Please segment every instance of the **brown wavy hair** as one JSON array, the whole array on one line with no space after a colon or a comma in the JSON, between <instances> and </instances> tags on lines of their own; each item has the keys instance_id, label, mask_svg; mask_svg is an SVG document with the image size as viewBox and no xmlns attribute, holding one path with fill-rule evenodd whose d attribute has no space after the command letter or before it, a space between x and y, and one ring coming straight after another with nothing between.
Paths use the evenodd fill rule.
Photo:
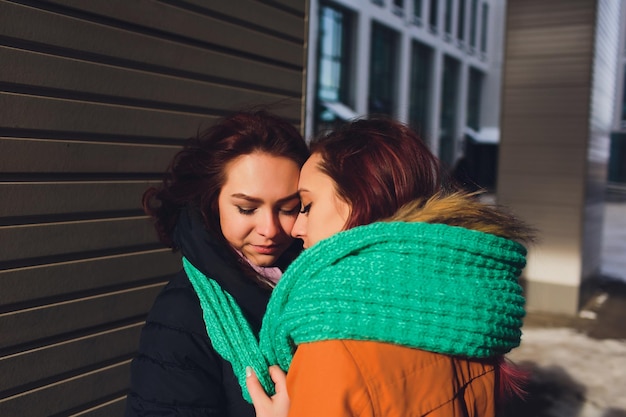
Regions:
<instances>
[{"instance_id":1,"label":"brown wavy hair","mask_svg":"<svg viewBox=\"0 0 626 417\"><path fill-rule=\"evenodd\" d=\"M255 111L241 111L225 117L212 126L186 141L182 149L173 158L160 185L148 188L143 195L142 202L144 211L153 218L159 238L164 244L176 250L172 235L182 208L191 207L198 209L202 216L205 227L211 234L225 242L219 221L218 198L225 180L225 167L236 158L256 152L262 152L274 156L287 158L295 162L301 168L309 154L306 143L296 128L289 122L265 110Z\"/></svg>"}]
</instances>

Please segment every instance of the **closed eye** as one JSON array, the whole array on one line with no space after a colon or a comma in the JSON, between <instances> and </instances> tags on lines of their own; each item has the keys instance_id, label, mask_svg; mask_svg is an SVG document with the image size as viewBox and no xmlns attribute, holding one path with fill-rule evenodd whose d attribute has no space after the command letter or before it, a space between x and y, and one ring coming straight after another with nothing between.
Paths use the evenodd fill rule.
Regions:
<instances>
[{"instance_id":1,"label":"closed eye","mask_svg":"<svg viewBox=\"0 0 626 417\"><path fill-rule=\"evenodd\" d=\"M284 209L282 208L280 209L280 213L286 215L296 215L299 211L301 206L297 205L292 208L288 209Z\"/></svg>"},{"instance_id":2,"label":"closed eye","mask_svg":"<svg viewBox=\"0 0 626 417\"><path fill-rule=\"evenodd\" d=\"M299 213L303 214L307 214L310 210L312 203L310 203L304 206L300 209Z\"/></svg>"},{"instance_id":3,"label":"closed eye","mask_svg":"<svg viewBox=\"0 0 626 417\"><path fill-rule=\"evenodd\" d=\"M255 213L256 208L245 208L240 206L236 206L240 214L245 215L251 215Z\"/></svg>"}]
</instances>

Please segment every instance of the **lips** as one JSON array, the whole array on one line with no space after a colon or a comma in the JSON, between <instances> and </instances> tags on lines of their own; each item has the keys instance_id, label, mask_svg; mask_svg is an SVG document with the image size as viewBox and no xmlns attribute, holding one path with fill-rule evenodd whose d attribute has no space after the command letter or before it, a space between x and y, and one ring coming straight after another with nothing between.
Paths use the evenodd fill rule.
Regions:
<instances>
[{"instance_id":1,"label":"lips","mask_svg":"<svg viewBox=\"0 0 626 417\"><path fill-rule=\"evenodd\" d=\"M276 245L252 245L255 251L260 254L267 255L272 255L280 251L281 247L282 246Z\"/></svg>"}]
</instances>

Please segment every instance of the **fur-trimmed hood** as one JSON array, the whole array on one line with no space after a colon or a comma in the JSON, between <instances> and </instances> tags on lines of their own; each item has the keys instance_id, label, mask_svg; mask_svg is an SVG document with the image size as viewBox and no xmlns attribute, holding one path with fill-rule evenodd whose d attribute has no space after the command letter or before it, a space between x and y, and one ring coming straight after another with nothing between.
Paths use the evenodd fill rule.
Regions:
<instances>
[{"instance_id":1,"label":"fur-trimmed hood","mask_svg":"<svg viewBox=\"0 0 626 417\"><path fill-rule=\"evenodd\" d=\"M513 240L524 245L532 243L534 239L534 230L521 220L511 214L503 206L491 205L480 201L480 193L466 193L459 192L446 195L438 194L428 199L418 199L400 208L397 213L385 221L420 222L442 224L463 227L467 229L474 230Z\"/></svg>"}]
</instances>

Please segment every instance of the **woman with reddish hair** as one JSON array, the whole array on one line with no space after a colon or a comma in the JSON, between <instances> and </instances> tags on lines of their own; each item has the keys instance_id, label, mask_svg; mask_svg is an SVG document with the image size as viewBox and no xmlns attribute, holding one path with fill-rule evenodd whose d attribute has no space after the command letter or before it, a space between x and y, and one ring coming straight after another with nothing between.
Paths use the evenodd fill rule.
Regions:
<instances>
[{"instance_id":1,"label":"woman with reddish hair","mask_svg":"<svg viewBox=\"0 0 626 417\"><path fill-rule=\"evenodd\" d=\"M276 366L269 370L277 393L269 398L262 389L274 394L274 385L267 382L267 370L253 365L248 370L247 385L259 416L419 416L444 417L469 416L494 417L507 392L519 390L520 374L504 360L504 355L520 343L524 301L518 279L525 264L525 244L532 239L531 229L502 209L481 203L476 196L459 191L444 177L438 161L415 133L401 123L384 119L357 120L311 143L311 156L300 171L299 190L302 206L291 235L303 240L305 250L287 270L271 298L261 331L260 347L269 362L288 372L286 378ZM260 385L254 374L262 376Z\"/></svg>"},{"instance_id":2,"label":"woman with reddish hair","mask_svg":"<svg viewBox=\"0 0 626 417\"><path fill-rule=\"evenodd\" d=\"M288 264L301 251L301 243L289 236L300 206L297 186L299 171L308 156L307 146L300 134L289 122L265 111L230 114L196 137L189 139L174 157L162 183L147 190L143 197L144 210L152 217L162 243L181 252L183 266L157 297L142 330L138 355L131 364L131 390L127 398L126 416L254 416L253 406L243 398L241 385L245 385L245 366L259 358L246 356L244 364L232 351L244 339L257 337L270 294Z\"/></svg>"}]
</instances>

